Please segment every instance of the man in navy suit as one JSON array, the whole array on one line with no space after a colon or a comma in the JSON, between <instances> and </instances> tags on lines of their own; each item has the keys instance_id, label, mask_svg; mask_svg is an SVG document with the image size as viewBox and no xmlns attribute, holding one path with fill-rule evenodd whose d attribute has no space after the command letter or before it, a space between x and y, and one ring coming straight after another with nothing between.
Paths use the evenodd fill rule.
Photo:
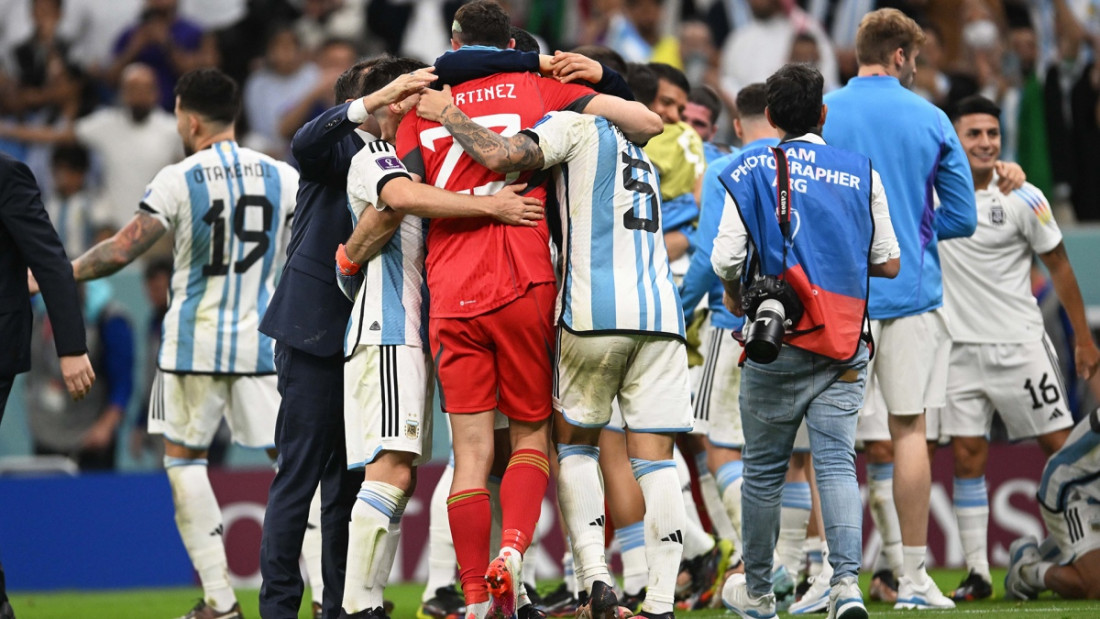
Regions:
<instances>
[{"instance_id":1,"label":"man in navy suit","mask_svg":"<svg viewBox=\"0 0 1100 619\"><path fill-rule=\"evenodd\" d=\"M67 389L74 399L83 398L96 379L87 354L84 323L72 269L59 238L45 211L35 179L26 165L0 153L0 343L0 422L16 375L30 370L30 345L32 318L27 273L29 267L40 287L53 329L56 349ZM7 597L3 571L0 566L0 619L15 619Z\"/></svg>"},{"instance_id":2,"label":"man in navy suit","mask_svg":"<svg viewBox=\"0 0 1100 619\"><path fill-rule=\"evenodd\" d=\"M281 402L274 439L278 450L278 471L271 485L261 547L261 571L260 612L265 619L296 619L304 589L298 563L311 500L320 480L322 496L322 569L324 586L323 618L334 619L339 615L343 591L350 514L362 477L347 472L343 420L343 345L351 304L336 285L333 255L352 230L345 187L351 160L365 143L360 133L372 121L371 111L423 88L430 80L411 75L403 76L382 90L363 97L363 78L377 60L364 60L340 76L335 87L336 101L342 101L302 127L292 140L292 152L301 170L296 212L284 271L259 328L276 341L275 356Z\"/></svg>"}]
</instances>

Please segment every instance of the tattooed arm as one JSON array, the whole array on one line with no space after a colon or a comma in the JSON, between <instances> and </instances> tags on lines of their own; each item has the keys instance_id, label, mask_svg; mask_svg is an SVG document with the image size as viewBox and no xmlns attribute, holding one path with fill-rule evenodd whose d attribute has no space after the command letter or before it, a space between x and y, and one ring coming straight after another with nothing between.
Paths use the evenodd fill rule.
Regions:
<instances>
[{"instance_id":1,"label":"tattooed arm","mask_svg":"<svg viewBox=\"0 0 1100 619\"><path fill-rule=\"evenodd\" d=\"M421 117L441 123L461 146L475 161L489 169L499 173L541 169L544 164L543 152L536 141L521 132L506 138L473 121L452 102L449 86L440 91L428 91L422 92L417 112Z\"/></svg>"},{"instance_id":2,"label":"tattooed arm","mask_svg":"<svg viewBox=\"0 0 1100 619\"><path fill-rule=\"evenodd\" d=\"M165 233L166 229L158 219L144 212L138 212L130 222L112 237L101 242L73 261L74 276L77 281L96 279L113 274L127 265L144 252Z\"/></svg>"}]
</instances>

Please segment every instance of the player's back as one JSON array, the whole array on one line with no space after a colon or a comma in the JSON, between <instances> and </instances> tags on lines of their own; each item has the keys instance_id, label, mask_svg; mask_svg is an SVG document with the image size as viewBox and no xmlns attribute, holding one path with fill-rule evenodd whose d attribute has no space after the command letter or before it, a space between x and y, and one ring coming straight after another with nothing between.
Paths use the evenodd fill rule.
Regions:
<instances>
[{"instance_id":1,"label":"player's back","mask_svg":"<svg viewBox=\"0 0 1100 619\"><path fill-rule=\"evenodd\" d=\"M273 341L258 331L260 319L274 290L276 274L283 255L286 232L294 207L298 173L288 165L229 141L221 141L161 171L149 185L142 206L173 229L175 244L170 306L164 322L159 368L169 371L224 374L273 374Z\"/></svg>"},{"instance_id":2,"label":"player's back","mask_svg":"<svg viewBox=\"0 0 1100 619\"><path fill-rule=\"evenodd\" d=\"M574 331L652 332L684 337L684 321L678 293L672 279L661 223L661 196L656 168L642 148L632 143L609 120L597 116L554 113L546 127L556 133L568 134L576 142L568 159L560 163L555 179L562 216L564 262L561 295L561 324ZM565 120L573 126L549 124Z\"/></svg>"},{"instance_id":3,"label":"player's back","mask_svg":"<svg viewBox=\"0 0 1100 619\"><path fill-rule=\"evenodd\" d=\"M436 317L472 316L490 311L515 299L531 284L554 282L554 277L549 258L549 232L543 221L536 227L509 227L489 218L432 220L428 235L427 277L433 300L430 313ZM558 82L529 73L502 73L460 84L451 89L455 104L475 122L508 137L533 124L549 111L584 106L593 94L588 88ZM397 137L398 152L410 171L422 174L427 182L441 188L478 195L491 195L508 183L531 181L527 194L545 199L545 187L528 172L518 177L493 172L474 161L440 124L408 114L401 125Z\"/></svg>"}]
</instances>

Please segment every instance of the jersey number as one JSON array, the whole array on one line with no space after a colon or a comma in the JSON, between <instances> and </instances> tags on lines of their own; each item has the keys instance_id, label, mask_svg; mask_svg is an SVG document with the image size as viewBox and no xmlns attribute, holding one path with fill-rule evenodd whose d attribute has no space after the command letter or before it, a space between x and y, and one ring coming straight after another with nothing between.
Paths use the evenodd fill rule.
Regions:
<instances>
[{"instance_id":1,"label":"jersey number","mask_svg":"<svg viewBox=\"0 0 1100 619\"><path fill-rule=\"evenodd\" d=\"M435 142L441 139L452 138L452 143L440 165L434 185L440 188L447 188L447 184L464 151L458 141L453 139L448 130L442 126L421 131L420 136L421 144L432 151L436 151ZM521 128L521 118L519 114L508 113L479 116L471 118L473 122L490 129L500 129L499 133L505 137L509 137L519 132ZM506 182L496 181L468 190L458 190L459 193L470 193L474 195L491 195L503 187L505 183L515 179L519 175L514 173L507 176Z\"/></svg>"},{"instance_id":2,"label":"jersey number","mask_svg":"<svg viewBox=\"0 0 1100 619\"><path fill-rule=\"evenodd\" d=\"M1024 388L1029 392L1032 402L1033 409L1037 409L1042 408L1043 404L1052 405L1059 401L1060 397L1059 391L1056 385L1049 382L1049 374L1045 372L1039 382L1038 389L1032 383L1031 379L1027 379L1024 384Z\"/></svg>"},{"instance_id":3,"label":"jersey number","mask_svg":"<svg viewBox=\"0 0 1100 619\"><path fill-rule=\"evenodd\" d=\"M233 264L233 271L238 274L245 272L265 255L270 245L269 233L271 229L274 209L269 200L264 196L242 195L233 211L233 232L240 243L252 242L256 245L245 255ZM202 270L203 276L223 276L229 273L229 264L226 259L226 236L227 218L222 216L225 210L225 201L216 199L201 220L211 226L211 260ZM248 206L261 208L262 230L251 230L246 227L246 217Z\"/></svg>"},{"instance_id":4,"label":"jersey number","mask_svg":"<svg viewBox=\"0 0 1100 619\"><path fill-rule=\"evenodd\" d=\"M632 170L636 168L651 173L652 169L649 163L641 159L634 158L623 151L621 158L624 167L622 172L623 176L623 185L626 190L632 191L643 195L643 201L648 209L653 214L653 218L636 217L633 208L625 212L623 216L623 224L627 229L636 230L642 230L655 234L659 228L659 207L654 187L648 182L634 178Z\"/></svg>"}]
</instances>

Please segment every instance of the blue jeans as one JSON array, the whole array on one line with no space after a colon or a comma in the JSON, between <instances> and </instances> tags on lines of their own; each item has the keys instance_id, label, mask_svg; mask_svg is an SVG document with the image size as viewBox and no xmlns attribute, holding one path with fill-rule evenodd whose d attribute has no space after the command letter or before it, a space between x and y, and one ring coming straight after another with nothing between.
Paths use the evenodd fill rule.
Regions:
<instances>
[{"instance_id":1,"label":"blue jeans","mask_svg":"<svg viewBox=\"0 0 1100 619\"><path fill-rule=\"evenodd\" d=\"M852 361L840 362L784 344L776 361L765 366L746 360L741 377L740 404L745 444L742 454L744 465L742 507L743 556L749 593L756 596L772 593L772 560L779 529L782 491L797 429L805 417L808 428L813 462L822 506L830 562L834 569L833 585L842 577L857 576L861 563L862 505L855 472L855 436L858 411L864 399L868 353L864 345Z\"/></svg>"}]
</instances>

